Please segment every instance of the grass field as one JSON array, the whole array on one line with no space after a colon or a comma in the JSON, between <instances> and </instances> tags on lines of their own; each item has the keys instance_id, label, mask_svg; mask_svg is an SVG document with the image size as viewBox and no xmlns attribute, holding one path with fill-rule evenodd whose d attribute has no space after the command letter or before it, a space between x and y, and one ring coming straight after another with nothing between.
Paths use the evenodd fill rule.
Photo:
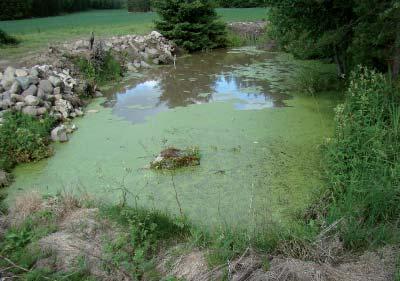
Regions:
<instances>
[{"instance_id":1,"label":"grass field","mask_svg":"<svg viewBox=\"0 0 400 281\"><path fill-rule=\"evenodd\" d=\"M82 37L89 37L92 30L99 36L105 36L131 34L142 34L146 33L152 29L153 23L157 16L156 13L129 13L125 10L96 10L93 11L77 13L54 17L31 19L12 21L0 21L0 28L9 33L15 36L23 42L17 47L12 47L0 49L0 59L6 59L19 57L36 51L41 48L46 47L49 43L66 41ZM251 21L265 19L267 14L267 10L263 8L251 8L247 9L216 9L223 20L228 22L235 21Z\"/></svg>"}]
</instances>

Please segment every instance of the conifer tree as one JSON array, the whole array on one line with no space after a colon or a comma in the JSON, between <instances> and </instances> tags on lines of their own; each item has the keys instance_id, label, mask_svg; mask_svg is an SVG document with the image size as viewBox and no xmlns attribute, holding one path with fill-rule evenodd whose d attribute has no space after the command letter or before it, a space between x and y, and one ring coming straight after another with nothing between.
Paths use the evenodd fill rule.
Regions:
<instances>
[{"instance_id":1,"label":"conifer tree","mask_svg":"<svg viewBox=\"0 0 400 281\"><path fill-rule=\"evenodd\" d=\"M179 46L191 52L222 47L226 46L226 31L225 24L218 21L218 17L210 0L160 0L155 2L155 7L162 20L156 21L156 27L163 35L172 40Z\"/></svg>"}]
</instances>

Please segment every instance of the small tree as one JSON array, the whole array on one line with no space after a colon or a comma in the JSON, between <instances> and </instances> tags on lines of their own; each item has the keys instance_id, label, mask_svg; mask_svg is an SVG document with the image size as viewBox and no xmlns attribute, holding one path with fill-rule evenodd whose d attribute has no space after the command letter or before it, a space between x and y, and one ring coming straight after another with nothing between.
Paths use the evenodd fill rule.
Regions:
<instances>
[{"instance_id":1,"label":"small tree","mask_svg":"<svg viewBox=\"0 0 400 281\"><path fill-rule=\"evenodd\" d=\"M163 35L172 40L178 45L191 52L208 49L212 49L226 46L226 28L224 23L218 21L218 17L213 6L209 0L157 0L154 4L162 20L156 21L156 27Z\"/></svg>"},{"instance_id":2,"label":"small tree","mask_svg":"<svg viewBox=\"0 0 400 281\"><path fill-rule=\"evenodd\" d=\"M130 12L147 12L151 10L151 5L150 0L128 0L127 5L129 13Z\"/></svg>"}]
</instances>

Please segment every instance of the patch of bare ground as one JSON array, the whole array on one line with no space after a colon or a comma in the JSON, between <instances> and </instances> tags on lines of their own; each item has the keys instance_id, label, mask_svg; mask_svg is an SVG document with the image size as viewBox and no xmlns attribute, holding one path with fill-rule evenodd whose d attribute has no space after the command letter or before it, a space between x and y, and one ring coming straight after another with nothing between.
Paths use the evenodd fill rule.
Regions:
<instances>
[{"instance_id":1,"label":"patch of bare ground","mask_svg":"<svg viewBox=\"0 0 400 281\"><path fill-rule=\"evenodd\" d=\"M98 209L77 209L66 216L59 224L59 230L40 240L38 244L42 251L50 253L50 257L38 261L37 266L51 268L57 271L69 272L73 271L78 266L78 261L82 258L85 262L86 270L93 276L100 280L130 280L129 275L118 269L111 272L105 270L103 264L108 261L104 255L103 242L106 238L112 240L116 231L109 222L98 219Z\"/></svg>"},{"instance_id":2,"label":"patch of bare ground","mask_svg":"<svg viewBox=\"0 0 400 281\"><path fill-rule=\"evenodd\" d=\"M8 226L17 226L22 224L28 216L38 212L47 210L52 212L57 218L57 231L39 240L37 243L42 253L46 253L45 257L37 261L35 268L48 268L56 271L67 272L73 272L79 269L79 261L85 260L85 269L98 280L131 280L129 274L118 268L105 270L105 265L108 262L104 252L103 246L105 241L112 241L121 230L110 222L99 217L99 210L96 208L85 208L83 202L89 201L86 197L81 199L69 194L65 194L61 197L51 198L45 201L38 193L28 193L17 198L14 205L10 209L9 213L6 219Z\"/></svg>"},{"instance_id":3,"label":"patch of bare ground","mask_svg":"<svg viewBox=\"0 0 400 281\"><path fill-rule=\"evenodd\" d=\"M180 256L171 262L170 257L166 256L159 265L159 269L166 275L173 276L189 281L201 281L222 280L222 277L227 275L228 280L237 281L393 281L396 270L396 262L400 251L397 247L391 246L387 246L376 251L367 252L358 256L348 256L337 263L314 261L310 261L287 257L281 255L266 257L248 248L241 257L235 260L231 261L212 270L208 269L206 261L207 252L198 250ZM166 263L171 266L167 271L166 267Z\"/></svg>"}]
</instances>

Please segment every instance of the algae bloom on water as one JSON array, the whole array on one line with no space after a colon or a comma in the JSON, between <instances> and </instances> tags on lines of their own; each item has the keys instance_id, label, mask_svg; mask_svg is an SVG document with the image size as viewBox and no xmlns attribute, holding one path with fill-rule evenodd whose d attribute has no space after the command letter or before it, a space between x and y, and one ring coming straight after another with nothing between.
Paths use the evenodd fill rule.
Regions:
<instances>
[{"instance_id":1,"label":"algae bloom on water","mask_svg":"<svg viewBox=\"0 0 400 281\"><path fill-rule=\"evenodd\" d=\"M157 156L155 160L150 163L150 167L153 169L162 169L171 170L183 167L196 166L200 165L200 155L198 147L193 147L187 148L183 150L172 147L168 147L170 148L165 149Z\"/></svg>"}]
</instances>

